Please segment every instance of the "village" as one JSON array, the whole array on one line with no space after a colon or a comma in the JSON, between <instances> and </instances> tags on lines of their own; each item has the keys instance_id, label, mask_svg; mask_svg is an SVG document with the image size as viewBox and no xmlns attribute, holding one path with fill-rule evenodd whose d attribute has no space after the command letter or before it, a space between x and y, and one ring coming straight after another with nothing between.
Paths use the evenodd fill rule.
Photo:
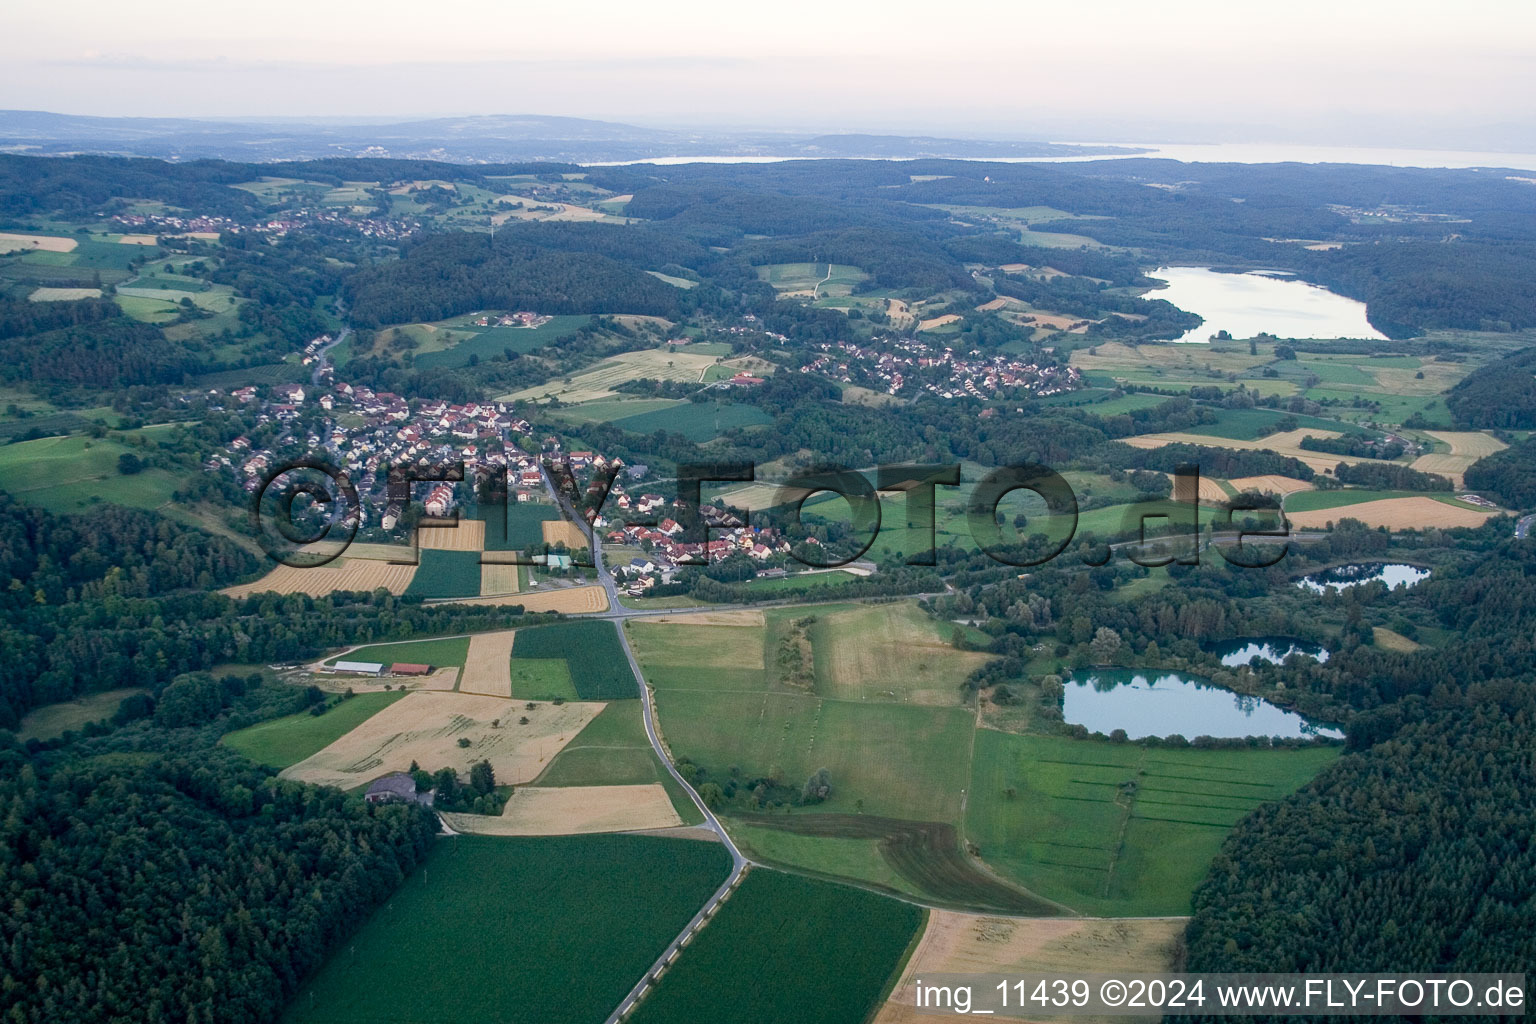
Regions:
<instances>
[{"instance_id":1,"label":"village","mask_svg":"<svg viewBox=\"0 0 1536 1024\"><path fill-rule=\"evenodd\" d=\"M880 337L867 344L848 342L824 342L814 346L823 353L801 368L801 373L818 373L847 384L868 387L895 396L909 396L925 391L943 399L1004 397L1022 393L1043 397L1068 392L1081 387L1081 373L1076 367L1037 363L1006 355L985 356L975 351L961 355L947 345L906 337Z\"/></svg>"},{"instance_id":2,"label":"village","mask_svg":"<svg viewBox=\"0 0 1536 1024\"><path fill-rule=\"evenodd\" d=\"M261 388L248 386L228 391L227 399L252 414L256 425L277 428L276 440L260 447L242 434L204 461L204 471L231 474L247 493L253 493L288 461L322 454L348 477L360 502L349 514L360 531L372 527L388 536L416 522L390 481L390 471L412 466L422 478L448 467L463 467L463 483L421 483L420 512L433 519L450 516L472 500L479 482L504 479L507 504L555 504L546 461L568 474L577 494L596 494L608 483L606 495L589 519L608 543L645 553L612 567L626 590L637 597L657 585L671 583L680 566L717 562L739 552L774 575L790 550L790 542L774 529L749 527L723 507L705 504L698 511L709 527L707 540L688 540L673 498L636 489L655 480L649 467L588 450L567 450L559 437L550 434L534 444L535 427L504 402L453 404L440 400L413 400L342 381L323 385L284 383ZM571 570L574 552L542 548L530 558L550 570ZM404 537L368 535L387 542L401 542ZM311 353L325 343L322 337L309 344ZM210 391L211 402L226 397Z\"/></svg>"}]
</instances>

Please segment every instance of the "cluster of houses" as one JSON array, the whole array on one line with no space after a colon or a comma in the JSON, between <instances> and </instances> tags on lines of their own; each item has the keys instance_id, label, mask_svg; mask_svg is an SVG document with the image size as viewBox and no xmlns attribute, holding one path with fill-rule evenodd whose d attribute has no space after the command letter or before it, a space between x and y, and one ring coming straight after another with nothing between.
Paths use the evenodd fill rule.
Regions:
<instances>
[{"instance_id":1,"label":"cluster of houses","mask_svg":"<svg viewBox=\"0 0 1536 1024\"><path fill-rule=\"evenodd\" d=\"M790 551L790 542L773 528L747 527L720 507L702 504L699 511L701 518L710 525L707 541L685 541L678 539L686 531L675 519L665 516L657 518L655 526L615 525L605 536L605 543L646 548L646 554L631 559L626 565L614 567L616 576L621 578L626 592L632 596L641 596L658 584L670 583L681 564L697 564L701 559L717 563L738 552L760 564ZM654 515L669 504L659 495L644 495L631 504L624 495L617 502L620 509L632 508L642 516ZM606 530L611 524L600 518L594 526Z\"/></svg>"},{"instance_id":2,"label":"cluster of houses","mask_svg":"<svg viewBox=\"0 0 1536 1024\"><path fill-rule=\"evenodd\" d=\"M227 398L253 411L256 424L284 427L274 444L257 448L247 436L236 437L203 464L207 471L233 473L247 491L256 491L268 473L286 459L323 451L337 467L344 470L360 497L359 527L376 522L385 530L393 529L404 510L387 492L389 470L412 465L421 468L463 466L466 480L504 477L509 500L528 502L548 499L542 460L547 457L567 465L580 488L598 474L615 474L603 511L623 519L632 508L643 517L661 510L664 499L657 495L630 496L624 484L642 479L649 469L642 465L626 467L622 460L590 451L564 451L559 437L547 436L533 453L518 444L521 437L531 448L532 425L502 403L452 404L438 399L409 403L400 395L339 381L323 389L292 383L234 389ZM468 484L437 483L421 498L426 515L440 517L452 512ZM298 422L306 409L321 413ZM350 413L344 421L331 413Z\"/></svg>"},{"instance_id":3,"label":"cluster of houses","mask_svg":"<svg viewBox=\"0 0 1536 1024\"><path fill-rule=\"evenodd\" d=\"M891 395L909 395L926 391L943 399L1012 397L1024 393L1041 397L1072 391L1082 386L1080 370L1066 365L1042 364L1006 354L986 355L979 352L957 353L953 348L917 338L882 337L865 344L850 342L824 342L812 346L821 353L800 368L802 373L816 373L844 383L873 388Z\"/></svg>"},{"instance_id":4,"label":"cluster of houses","mask_svg":"<svg viewBox=\"0 0 1536 1024\"><path fill-rule=\"evenodd\" d=\"M343 212L345 208L300 209L276 218L246 222L223 216L191 216L120 214L113 217L115 223L136 232L164 235L179 235L228 232L235 233L281 234L321 224L351 227L366 237L390 240L410 237L422 229L418 221L355 217Z\"/></svg>"},{"instance_id":5,"label":"cluster of houses","mask_svg":"<svg viewBox=\"0 0 1536 1024\"><path fill-rule=\"evenodd\" d=\"M483 314L476 317L471 321L475 326L486 327L535 328L551 321L552 316L526 311L520 311L496 315Z\"/></svg>"}]
</instances>

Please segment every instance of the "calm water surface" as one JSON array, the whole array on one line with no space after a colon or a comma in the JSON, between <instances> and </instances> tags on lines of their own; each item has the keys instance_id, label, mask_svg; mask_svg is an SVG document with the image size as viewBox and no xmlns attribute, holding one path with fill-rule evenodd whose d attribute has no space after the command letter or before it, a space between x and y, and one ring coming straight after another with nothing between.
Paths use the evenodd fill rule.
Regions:
<instances>
[{"instance_id":1,"label":"calm water surface","mask_svg":"<svg viewBox=\"0 0 1536 1024\"><path fill-rule=\"evenodd\" d=\"M1379 580L1385 582L1389 588L1410 587L1427 578L1430 574L1429 570L1402 563L1356 563L1323 570L1306 576L1295 582L1298 586L1320 593L1330 588L1348 588Z\"/></svg>"},{"instance_id":2,"label":"calm water surface","mask_svg":"<svg viewBox=\"0 0 1536 1024\"><path fill-rule=\"evenodd\" d=\"M1287 637L1256 637L1235 639L1216 646L1214 650L1224 667L1235 667L1248 665L1256 661L1265 661L1281 665L1291 654L1302 654L1323 663L1328 660L1329 652L1319 645Z\"/></svg>"},{"instance_id":3,"label":"calm water surface","mask_svg":"<svg viewBox=\"0 0 1536 1024\"><path fill-rule=\"evenodd\" d=\"M1074 673L1065 681L1064 721L1106 734L1121 728L1132 738L1178 734L1190 739L1203 735L1219 738L1341 736L1340 732L1310 722L1303 716L1281 709L1257 697L1236 694L1199 677L1169 672L1147 672L1129 669L1097 669Z\"/></svg>"},{"instance_id":4,"label":"calm water surface","mask_svg":"<svg viewBox=\"0 0 1536 1024\"><path fill-rule=\"evenodd\" d=\"M1212 335L1224 329L1236 338L1249 338L1262 333L1297 339L1324 338L1385 339L1367 321L1365 304L1303 281L1255 273L1231 274L1200 267L1162 267L1147 276L1166 282L1168 287L1149 292L1146 298L1167 300L1179 308L1201 316L1205 322L1176 341L1180 343L1207 342Z\"/></svg>"}]
</instances>

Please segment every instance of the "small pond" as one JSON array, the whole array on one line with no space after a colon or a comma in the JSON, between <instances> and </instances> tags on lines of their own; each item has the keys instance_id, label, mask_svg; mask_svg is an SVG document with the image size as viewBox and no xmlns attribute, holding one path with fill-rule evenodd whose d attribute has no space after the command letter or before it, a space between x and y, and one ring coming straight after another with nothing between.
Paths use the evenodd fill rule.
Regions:
<instances>
[{"instance_id":1,"label":"small pond","mask_svg":"<svg viewBox=\"0 0 1536 1024\"><path fill-rule=\"evenodd\" d=\"M1323 663L1328 660L1329 652L1321 646L1289 637L1250 637L1233 639L1216 645L1211 650L1220 658L1222 666L1233 667L1248 665L1256 661L1262 661L1280 664L1293 654L1302 654Z\"/></svg>"},{"instance_id":2,"label":"small pond","mask_svg":"<svg viewBox=\"0 0 1536 1024\"><path fill-rule=\"evenodd\" d=\"M1311 722L1302 716L1277 707L1257 697L1236 694L1199 677L1170 672L1123 669L1098 669L1075 672L1065 682L1064 721L1106 734L1122 728L1130 738L1179 734L1191 740L1201 735L1227 739L1260 736L1295 738L1317 735L1340 737L1340 732Z\"/></svg>"},{"instance_id":3,"label":"small pond","mask_svg":"<svg viewBox=\"0 0 1536 1024\"><path fill-rule=\"evenodd\" d=\"M1295 582L1298 586L1320 593L1330 588L1348 588L1379 580L1385 583L1389 589L1412 586L1425 579L1431 574L1429 570L1402 563L1357 563L1333 567L1306 576Z\"/></svg>"}]
</instances>

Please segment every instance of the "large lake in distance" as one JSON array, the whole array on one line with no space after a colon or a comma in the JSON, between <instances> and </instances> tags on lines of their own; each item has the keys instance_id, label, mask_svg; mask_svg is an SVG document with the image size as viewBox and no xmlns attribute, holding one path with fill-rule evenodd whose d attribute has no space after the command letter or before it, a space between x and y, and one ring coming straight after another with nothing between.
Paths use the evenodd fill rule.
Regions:
<instances>
[{"instance_id":1,"label":"large lake in distance","mask_svg":"<svg viewBox=\"0 0 1536 1024\"><path fill-rule=\"evenodd\" d=\"M1385 340L1367 321L1365 304L1303 281L1255 273L1219 273L1203 267L1162 267L1146 275L1167 283L1167 287L1146 293L1147 299L1165 299L1179 308L1201 316L1205 322L1176 341L1180 343L1207 342L1211 335L1225 329L1235 338L1249 338L1264 332L1283 339L1346 338Z\"/></svg>"}]
</instances>

